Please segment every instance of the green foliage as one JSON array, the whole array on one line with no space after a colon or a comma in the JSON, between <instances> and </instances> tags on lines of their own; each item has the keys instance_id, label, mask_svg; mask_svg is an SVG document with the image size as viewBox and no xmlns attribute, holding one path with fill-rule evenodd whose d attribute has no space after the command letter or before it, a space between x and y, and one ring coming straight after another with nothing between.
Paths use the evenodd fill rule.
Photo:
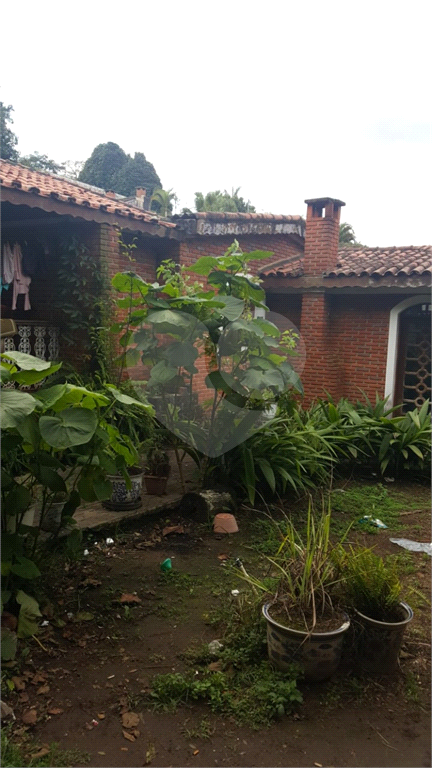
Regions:
<instances>
[{"instance_id":1,"label":"green foliage","mask_svg":"<svg viewBox=\"0 0 432 768\"><path fill-rule=\"evenodd\" d=\"M78 177L80 181L108 190L114 189L113 184L114 178L117 172L126 164L128 157L118 144L111 142L97 145L89 158L85 161L84 166Z\"/></svg>"},{"instance_id":2,"label":"green foliage","mask_svg":"<svg viewBox=\"0 0 432 768\"><path fill-rule=\"evenodd\" d=\"M261 421L267 407L289 382L301 387L287 358L293 352L285 336L271 322L251 316L254 307L263 307L264 293L258 279L247 275L248 261L269 257L270 253L259 251L244 254L235 240L222 257L203 257L186 270L169 261L163 262L158 271L158 283L147 283L133 271L115 275L112 284L117 291L129 295L117 301L121 309L130 308L125 322L114 325L113 330L121 330L120 344L125 351L120 358L120 364L136 364L139 359L151 369L147 389L152 398L157 398L160 406L158 414L170 431L192 448L194 458L200 463L198 451L207 456L223 453L249 433L252 427ZM194 418L193 388L200 358L206 356L211 360L211 370L206 379L211 404L208 409L196 409ZM181 411L176 399L182 391L188 394L188 416ZM189 271L207 278L208 289L187 277Z\"/></svg>"},{"instance_id":3,"label":"green foliage","mask_svg":"<svg viewBox=\"0 0 432 768\"><path fill-rule=\"evenodd\" d=\"M262 661L260 664L238 670L233 675L223 672L203 672L198 676L191 672L187 674L173 673L156 676L153 681L150 696L157 707L165 711L174 711L180 704L196 701L206 701L213 712L233 717L237 724L247 724L255 729L269 724L273 719L289 713L303 700L296 683L299 676L299 669L294 664L290 672L275 672L267 661Z\"/></svg>"},{"instance_id":4,"label":"green foliage","mask_svg":"<svg viewBox=\"0 0 432 768\"><path fill-rule=\"evenodd\" d=\"M326 508L323 500L322 509L318 514L313 510L312 503L309 503L305 528L304 532L297 529L290 518L286 517L283 523L276 524L283 533L283 538L272 558L268 555L268 560L275 569L275 584L272 590L271 602L277 607L278 622L292 625L293 613L296 620L299 614L303 617L303 628L309 631L313 631L319 616L332 609L332 595L340 579L334 557L336 546L331 542L330 535L331 511L330 505ZM267 600L269 596L269 583L250 576L240 570L238 575L247 581L255 591L259 590ZM349 527L337 543L337 552L348 532Z\"/></svg>"},{"instance_id":5,"label":"green foliage","mask_svg":"<svg viewBox=\"0 0 432 768\"><path fill-rule=\"evenodd\" d=\"M348 223L344 222L345 223L341 223L339 230L339 245L351 245L362 246L357 240L352 226Z\"/></svg>"},{"instance_id":6,"label":"green foliage","mask_svg":"<svg viewBox=\"0 0 432 768\"><path fill-rule=\"evenodd\" d=\"M105 328L111 321L110 315L111 309L108 280L99 259L92 254L86 246L73 237L62 242L58 259L58 280L56 306L66 317L62 339L68 345L77 347L77 343L82 345L81 350L75 349L75 358L91 369L109 369L112 352ZM83 343L87 339L87 344Z\"/></svg>"},{"instance_id":7,"label":"green foliage","mask_svg":"<svg viewBox=\"0 0 432 768\"><path fill-rule=\"evenodd\" d=\"M0 101L0 135L1 139L0 150L0 157L11 162L18 162L19 154L16 148L18 140L16 136L10 127L10 124L14 122L11 114L14 110L12 105L7 105Z\"/></svg>"},{"instance_id":8,"label":"green foliage","mask_svg":"<svg viewBox=\"0 0 432 768\"><path fill-rule=\"evenodd\" d=\"M410 411L402 416L393 414L399 410L400 406L388 407L387 398L381 399L377 396L374 404L364 395L365 402L358 401L354 404L343 398L337 403L320 401L308 411L301 412L300 416L304 423L316 428L328 427L341 461L346 464L362 465L383 475L399 476L404 472L414 473L427 477L430 473L431 447L431 433L430 404L427 400L419 410Z\"/></svg>"},{"instance_id":9,"label":"green foliage","mask_svg":"<svg viewBox=\"0 0 432 768\"><path fill-rule=\"evenodd\" d=\"M8 593L2 597L6 603L12 599L19 606L18 637L24 637L37 631L38 606L34 599L21 588L41 575L34 561L39 534L45 517L54 503L60 501L63 505L60 527L73 523L73 515L81 500L92 501L110 498L111 485L106 478L107 473L126 472L126 467L137 462L138 454L131 438L122 434L110 420L110 410L119 404L120 408L138 408L146 415L152 413L152 407L120 392L112 385L104 389L108 395L66 383L51 386L45 385L34 394L14 390L2 392L1 413L2 438L1 447L2 463L1 508L3 589ZM8 352L1 355L2 381L25 385L33 381L36 372L47 378L60 367L18 352ZM24 526L24 517L31 504L38 501L40 508L39 527ZM11 655L13 638L6 637L6 654Z\"/></svg>"},{"instance_id":10,"label":"green foliage","mask_svg":"<svg viewBox=\"0 0 432 768\"><path fill-rule=\"evenodd\" d=\"M338 564L343 577L343 587L344 595L348 605L371 618L380 621L395 621L397 617L397 609L400 601L401 585L398 574L398 568L396 560L386 559L376 555L369 549L350 546L347 550L340 549L338 555Z\"/></svg>"},{"instance_id":11,"label":"green foliage","mask_svg":"<svg viewBox=\"0 0 432 768\"><path fill-rule=\"evenodd\" d=\"M152 164L146 160L145 155L140 152L136 152L133 158L125 153L118 145L112 142L98 145L86 161L78 177L80 181L108 190L112 190L121 195L130 196L135 194L136 188L143 187L151 193L157 188L161 188L161 182Z\"/></svg>"},{"instance_id":12,"label":"green foliage","mask_svg":"<svg viewBox=\"0 0 432 768\"><path fill-rule=\"evenodd\" d=\"M243 198L239 196L240 187L231 190L231 194L226 191L222 192L218 190L204 194L201 192L195 192L195 207L197 212L213 211L218 212L236 212L245 213L243 212L256 213L255 208L248 199L247 203Z\"/></svg>"},{"instance_id":13,"label":"green foliage","mask_svg":"<svg viewBox=\"0 0 432 768\"><path fill-rule=\"evenodd\" d=\"M46 154L42 154L36 151L26 156L20 156L19 162L32 170L49 172L57 174L64 170L64 165L60 164L49 158Z\"/></svg>"},{"instance_id":14,"label":"green foliage","mask_svg":"<svg viewBox=\"0 0 432 768\"><path fill-rule=\"evenodd\" d=\"M1 743L2 765L8 768L21 768L24 766L31 768L43 768L51 766L57 766L60 768L75 765L87 764L90 760L90 756L88 753L78 749L70 750L62 750L56 742L49 745L49 752L41 757L28 758L28 753L36 755L41 748L34 742L27 742L24 747L21 736L19 742L14 742L10 729L7 725L2 729L1 736Z\"/></svg>"},{"instance_id":15,"label":"green foliage","mask_svg":"<svg viewBox=\"0 0 432 768\"><path fill-rule=\"evenodd\" d=\"M166 190L159 188L154 191L151 200L151 208L157 212L160 216L167 217L172 213L173 207L173 202L177 202L177 197L172 189Z\"/></svg>"}]
</instances>

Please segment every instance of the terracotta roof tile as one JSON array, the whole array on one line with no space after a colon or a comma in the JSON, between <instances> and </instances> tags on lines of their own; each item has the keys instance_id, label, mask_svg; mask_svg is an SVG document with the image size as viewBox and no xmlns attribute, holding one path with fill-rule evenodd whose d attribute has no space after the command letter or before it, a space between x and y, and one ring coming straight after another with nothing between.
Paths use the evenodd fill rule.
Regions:
<instances>
[{"instance_id":1,"label":"terracotta roof tile","mask_svg":"<svg viewBox=\"0 0 432 768\"><path fill-rule=\"evenodd\" d=\"M383 247L344 246L339 249L336 268L324 272L323 277L360 277L364 276L375 277L383 277L387 275L420 275L432 272L432 246L427 246ZM296 256L281 260L268 265L261 274L266 277L274 276L283 277L298 277L304 275L303 253Z\"/></svg>"},{"instance_id":2,"label":"terracotta roof tile","mask_svg":"<svg viewBox=\"0 0 432 768\"><path fill-rule=\"evenodd\" d=\"M119 199L108 196L105 191L86 187L77 182L45 172L35 171L18 164L13 164L1 159L0 164L0 182L2 187L20 189L31 194L37 194L42 197L53 198L66 203L102 211L120 216L130 217L144 222L155 223L168 228L175 228L176 224L158 218L154 213L150 213L139 208L123 202Z\"/></svg>"},{"instance_id":3,"label":"terracotta roof tile","mask_svg":"<svg viewBox=\"0 0 432 768\"><path fill-rule=\"evenodd\" d=\"M302 221L302 217L298 215L280 215L268 213L250 213L228 212L210 212L198 212L183 216L186 218L191 218L204 219L216 221L244 220L259 221Z\"/></svg>"}]
</instances>

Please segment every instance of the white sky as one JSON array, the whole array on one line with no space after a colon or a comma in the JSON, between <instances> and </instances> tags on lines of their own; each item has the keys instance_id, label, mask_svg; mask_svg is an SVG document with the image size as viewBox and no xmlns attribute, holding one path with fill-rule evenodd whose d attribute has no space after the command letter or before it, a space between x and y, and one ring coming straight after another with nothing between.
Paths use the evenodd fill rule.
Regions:
<instances>
[{"instance_id":1,"label":"white sky","mask_svg":"<svg viewBox=\"0 0 432 768\"><path fill-rule=\"evenodd\" d=\"M92 0L26 2L4 4L2 11L2 72L0 99L14 107L14 126L22 155L36 150L58 161L86 159L97 144L113 140L127 152L142 151L154 165L165 189L174 188L182 206L193 207L194 192L241 187L240 194L263 212L305 215L304 198L332 195L347 202L341 219L351 223L359 239L368 246L431 244L431 113L430 4L425 0L412 0L409 4L385 0L269 0L253 3L249 0L176 0L111 3Z\"/></svg>"}]
</instances>

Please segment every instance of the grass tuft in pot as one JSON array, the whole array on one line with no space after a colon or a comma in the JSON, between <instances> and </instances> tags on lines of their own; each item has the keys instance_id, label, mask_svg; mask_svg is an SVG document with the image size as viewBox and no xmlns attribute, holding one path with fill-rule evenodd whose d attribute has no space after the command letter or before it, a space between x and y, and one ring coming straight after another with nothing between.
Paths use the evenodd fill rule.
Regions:
<instances>
[{"instance_id":1,"label":"grass tuft in pot","mask_svg":"<svg viewBox=\"0 0 432 768\"><path fill-rule=\"evenodd\" d=\"M375 554L371 549L350 547L346 550L339 549L338 558L339 566L343 574L345 599L349 607L377 621L392 622L398 621L400 617L401 583L398 575L396 563Z\"/></svg>"}]
</instances>

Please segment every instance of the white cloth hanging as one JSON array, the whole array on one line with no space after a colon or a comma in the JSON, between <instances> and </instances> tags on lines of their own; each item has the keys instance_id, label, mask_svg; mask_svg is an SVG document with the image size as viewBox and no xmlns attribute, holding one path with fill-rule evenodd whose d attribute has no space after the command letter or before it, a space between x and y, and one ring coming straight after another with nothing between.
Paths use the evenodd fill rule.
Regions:
<instances>
[{"instance_id":1,"label":"white cloth hanging","mask_svg":"<svg viewBox=\"0 0 432 768\"><path fill-rule=\"evenodd\" d=\"M2 271L2 282L4 285L8 285L13 282L14 274L14 258L13 251L9 243L5 243L3 250Z\"/></svg>"},{"instance_id":2,"label":"white cloth hanging","mask_svg":"<svg viewBox=\"0 0 432 768\"><path fill-rule=\"evenodd\" d=\"M12 310L16 309L17 298L19 294L23 294L25 296L24 303L24 310L30 310L31 308L29 297L29 289L31 282L31 277L22 273L22 252L19 244L15 243L13 247L13 266L14 270L13 277L13 289Z\"/></svg>"}]
</instances>

